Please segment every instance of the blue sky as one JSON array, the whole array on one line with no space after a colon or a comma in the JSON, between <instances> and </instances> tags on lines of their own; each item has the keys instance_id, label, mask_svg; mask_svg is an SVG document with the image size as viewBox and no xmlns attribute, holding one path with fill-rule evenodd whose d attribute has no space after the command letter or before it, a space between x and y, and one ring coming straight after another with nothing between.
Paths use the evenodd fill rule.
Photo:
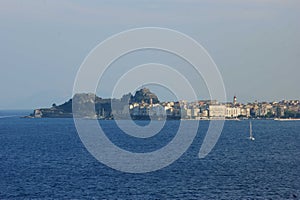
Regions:
<instances>
[{"instance_id":1,"label":"blue sky","mask_svg":"<svg viewBox=\"0 0 300 200\"><path fill-rule=\"evenodd\" d=\"M213 1L180 0L150 1L143 0L129 1L85 1L81 0L73 1L32 1L1 0L0 5L0 90L1 94L0 103L0 109L47 107L54 102L61 103L70 98L76 73L87 54L99 43L114 34L132 28L151 26L165 27L180 31L192 37L205 47L217 65L222 75L229 100L236 94L241 102L245 102L257 100L264 101L287 99L300 99L299 79L300 69L300 1L263 0L241 1L233 0L223 1L219 0ZM204 88L201 98L208 98ZM150 61L150 55L145 53L146 60ZM128 59L123 62L131 63ZM107 91L101 94L105 96Z\"/></svg>"}]
</instances>

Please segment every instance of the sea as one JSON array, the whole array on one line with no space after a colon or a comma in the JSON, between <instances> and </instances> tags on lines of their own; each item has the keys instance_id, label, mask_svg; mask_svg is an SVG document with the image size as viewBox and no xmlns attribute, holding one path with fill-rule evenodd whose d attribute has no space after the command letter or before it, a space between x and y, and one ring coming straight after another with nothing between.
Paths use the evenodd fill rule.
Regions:
<instances>
[{"instance_id":1,"label":"sea","mask_svg":"<svg viewBox=\"0 0 300 200\"><path fill-rule=\"evenodd\" d=\"M28 115L32 111L0 111L0 199L300 199L300 121L251 120L255 141L249 141L249 120L233 121L226 121L220 137L214 148L205 158L199 159L198 154L210 121L200 121L197 134L190 147L178 160L166 167L159 170L146 173L126 173L111 168L101 163L90 154L80 139L75 127L73 119L37 119L21 118L21 116ZM152 151L165 145L173 138L181 121L167 121L164 128L164 134L152 138L151 142L144 140L134 140L130 137L125 137L114 121L108 120L98 122L105 127L106 133L112 142L122 148L133 151ZM136 121L141 126L147 125L148 121Z\"/></svg>"}]
</instances>

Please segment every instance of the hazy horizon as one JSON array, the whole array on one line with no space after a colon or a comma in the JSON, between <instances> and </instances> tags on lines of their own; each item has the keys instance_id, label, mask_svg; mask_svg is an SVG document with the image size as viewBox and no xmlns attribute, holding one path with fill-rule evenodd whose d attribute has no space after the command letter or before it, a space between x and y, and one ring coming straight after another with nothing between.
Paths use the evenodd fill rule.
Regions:
<instances>
[{"instance_id":1,"label":"hazy horizon","mask_svg":"<svg viewBox=\"0 0 300 200\"><path fill-rule=\"evenodd\" d=\"M93 48L108 37L128 29L142 27L162 27L177 30L192 37L206 49L220 70L225 86L227 94L227 101L231 101L234 95L238 96L238 101L244 103L257 101L279 101L285 99L300 99L299 79L300 69L300 21L300 2L295 0L282 1L278 0L265 0L243 1L230 0L225 2L220 0L214 1L179 0L171 1L112 1L61 1L57 4L53 1L30 1L4 0L0 2L0 51L1 55L0 64L1 69L0 90L2 97L0 101L0 109L30 109L42 107L49 107L53 103L60 104L68 100L72 95L73 84L78 70L84 59ZM169 55L165 55L160 52L143 51L121 59L114 63L105 80L108 85L113 79L110 74L116 74L138 64L150 62L161 62L183 69L191 82L199 82L199 99L209 99L206 86L202 79L194 75L186 64ZM154 92L161 101L173 100L172 94L154 87ZM99 91L98 95L104 98L110 97L109 86L106 91Z\"/></svg>"}]
</instances>

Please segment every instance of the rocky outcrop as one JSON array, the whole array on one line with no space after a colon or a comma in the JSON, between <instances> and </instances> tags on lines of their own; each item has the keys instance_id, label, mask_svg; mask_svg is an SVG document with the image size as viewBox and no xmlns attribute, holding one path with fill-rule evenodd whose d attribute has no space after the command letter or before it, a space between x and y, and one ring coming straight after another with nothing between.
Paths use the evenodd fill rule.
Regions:
<instances>
[{"instance_id":1,"label":"rocky outcrop","mask_svg":"<svg viewBox=\"0 0 300 200\"><path fill-rule=\"evenodd\" d=\"M132 103L146 103L150 104L151 102L154 104L159 102L158 97L147 88L144 88L136 92L134 96L130 93L125 95L120 99L103 99L91 93L85 93L75 94L72 99L60 105L53 104L51 108L45 108L35 109L33 113L28 117L41 118L70 118L75 117L86 118L113 119L113 114L117 114L118 110L122 111ZM112 112L112 105L113 103L114 112Z\"/></svg>"},{"instance_id":2,"label":"rocky outcrop","mask_svg":"<svg viewBox=\"0 0 300 200\"><path fill-rule=\"evenodd\" d=\"M148 103L148 104L152 103L154 104L159 103L158 97L147 88L143 88L143 89L138 90L132 98L131 101L133 103Z\"/></svg>"}]
</instances>

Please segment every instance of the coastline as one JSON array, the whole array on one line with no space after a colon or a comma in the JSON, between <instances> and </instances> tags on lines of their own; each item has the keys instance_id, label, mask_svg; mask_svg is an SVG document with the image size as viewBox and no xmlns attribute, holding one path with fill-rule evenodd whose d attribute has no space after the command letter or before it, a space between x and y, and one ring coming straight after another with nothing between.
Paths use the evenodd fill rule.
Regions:
<instances>
[{"instance_id":1,"label":"coastline","mask_svg":"<svg viewBox=\"0 0 300 200\"><path fill-rule=\"evenodd\" d=\"M274 118L275 121L300 121L300 118Z\"/></svg>"},{"instance_id":2,"label":"coastline","mask_svg":"<svg viewBox=\"0 0 300 200\"><path fill-rule=\"evenodd\" d=\"M120 118L116 119L112 118L103 118L91 117L88 116L84 117L77 117L78 119L95 120L124 120L143 121L151 121L149 120L157 121L161 121L165 120L170 121L174 120L177 121L216 121L220 120L229 121L238 121L257 120L263 120L282 121L300 121L300 118L251 118L221 118L223 117L215 118L184 118L176 117L156 118L152 118L143 116L139 117L135 116L135 117L129 119L127 118ZM31 119L43 119L41 118L48 119L54 119L52 118L59 119L67 119L71 118L73 119L74 118L71 114L67 116L63 116L47 117L36 117L31 115L25 116L16 115L13 117L17 117Z\"/></svg>"}]
</instances>

